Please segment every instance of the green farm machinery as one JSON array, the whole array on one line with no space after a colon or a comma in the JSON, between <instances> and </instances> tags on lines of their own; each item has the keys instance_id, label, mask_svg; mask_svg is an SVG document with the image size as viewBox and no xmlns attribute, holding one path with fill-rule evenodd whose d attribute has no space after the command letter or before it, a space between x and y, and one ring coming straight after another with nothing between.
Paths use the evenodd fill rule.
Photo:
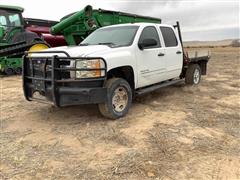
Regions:
<instances>
[{"instance_id":1,"label":"green farm machinery","mask_svg":"<svg viewBox=\"0 0 240 180\"><path fill-rule=\"evenodd\" d=\"M78 12L73 13L62 18L61 21L51 28L51 33L55 35L63 35L68 45L77 45L85 38L91 33L95 30L101 27L106 26L117 24L128 23L144 22L155 23L161 23L161 19L133 14L126 13L100 9L92 9L92 6L88 5L82 10Z\"/></svg>"},{"instance_id":2,"label":"green farm machinery","mask_svg":"<svg viewBox=\"0 0 240 180\"><path fill-rule=\"evenodd\" d=\"M23 8L15 6L10 6L0 5L0 72L9 75L15 74L20 74L22 69L22 57L25 51L29 50L31 47L35 47L32 49L40 49L39 47L47 48L48 46L39 36L38 34L26 30L25 22L22 16Z\"/></svg>"},{"instance_id":3,"label":"green farm machinery","mask_svg":"<svg viewBox=\"0 0 240 180\"><path fill-rule=\"evenodd\" d=\"M44 20L24 19L22 16L23 8L14 6L4 6L0 5L0 73L4 73L8 75L15 74L20 74L22 69L22 57L25 51L34 51L52 47L67 45L77 45L91 33L95 30L101 27L117 24L142 22L157 23L161 23L161 19L152 17L142 16L121 12L99 9L92 9L92 6L88 5L82 10L78 12L72 13L64 17L58 22ZM29 23L33 23L33 26L28 27ZM36 25L39 25L39 29Z\"/></svg>"}]
</instances>

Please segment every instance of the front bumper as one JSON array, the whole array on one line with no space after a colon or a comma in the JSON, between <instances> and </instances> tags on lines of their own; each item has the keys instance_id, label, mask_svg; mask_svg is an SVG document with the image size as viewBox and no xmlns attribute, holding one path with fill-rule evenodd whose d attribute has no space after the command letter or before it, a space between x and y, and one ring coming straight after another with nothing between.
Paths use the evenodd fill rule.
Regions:
<instances>
[{"instance_id":1,"label":"front bumper","mask_svg":"<svg viewBox=\"0 0 240 180\"><path fill-rule=\"evenodd\" d=\"M98 57L90 58L82 58L82 60L89 60L98 58L103 60L105 67L100 69L105 72L104 76L97 78L77 79L71 78L70 73L78 70L82 71L86 71L97 70L95 69L80 69L69 67L70 62L80 58L76 58L70 57L67 53L63 52L49 52L48 50L47 54L52 53L61 53L66 54L67 57L51 56L53 57L29 57L27 53L23 59L23 71L22 75L23 79L23 89L25 98L29 101L35 100L40 102L53 104L59 107L74 105L87 104L97 104L102 103L106 101L107 94L107 90L103 86L104 82L106 79L106 63L104 59ZM44 52L30 52L33 53L44 54Z\"/></svg>"}]
</instances>

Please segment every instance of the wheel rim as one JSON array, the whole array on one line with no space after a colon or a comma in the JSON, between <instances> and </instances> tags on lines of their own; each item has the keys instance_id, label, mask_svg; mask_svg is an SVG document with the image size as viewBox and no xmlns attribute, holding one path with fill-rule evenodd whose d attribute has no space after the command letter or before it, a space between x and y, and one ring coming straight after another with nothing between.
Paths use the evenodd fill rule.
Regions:
<instances>
[{"instance_id":1,"label":"wheel rim","mask_svg":"<svg viewBox=\"0 0 240 180\"><path fill-rule=\"evenodd\" d=\"M194 84L198 84L200 79L200 73L199 69L195 69L194 73L193 77L194 76L193 78Z\"/></svg>"},{"instance_id":2,"label":"wheel rim","mask_svg":"<svg viewBox=\"0 0 240 180\"><path fill-rule=\"evenodd\" d=\"M115 89L112 100L112 105L115 112L119 112L118 113L123 111L127 107L128 101L128 95L127 90L123 87L117 87L119 88Z\"/></svg>"}]
</instances>

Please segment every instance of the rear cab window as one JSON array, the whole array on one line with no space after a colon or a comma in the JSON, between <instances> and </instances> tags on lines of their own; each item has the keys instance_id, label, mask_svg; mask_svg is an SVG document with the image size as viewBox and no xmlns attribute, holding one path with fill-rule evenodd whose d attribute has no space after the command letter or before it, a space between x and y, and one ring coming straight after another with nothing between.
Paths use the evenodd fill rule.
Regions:
<instances>
[{"instance_id":1,"label":"rear cab window","mask_svg":"<svg viewBox=\"0 0 240 180\"><path fill-rule=\"evenodd\" d=\"M172 28L168 27L160 26L160 30L162 34L165 45L165 47L177 47L178 45L178 41L174 32Z\"/></svg>"}]
</instances>

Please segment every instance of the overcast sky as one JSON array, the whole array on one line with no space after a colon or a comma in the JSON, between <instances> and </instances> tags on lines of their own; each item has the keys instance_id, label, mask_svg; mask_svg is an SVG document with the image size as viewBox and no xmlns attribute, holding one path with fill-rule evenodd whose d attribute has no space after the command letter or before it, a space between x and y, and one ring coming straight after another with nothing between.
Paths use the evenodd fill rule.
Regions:
<instances>
[{"instance_id":1,"label":"overcast sky","mask_svg":"<svg viewBox=\"0 0 240 180\"><path fill-rule=\"evenodd\" d=\"M92 5L94 9L100 8L104 9L120 11L161 18L164 24L173 24L178 20L181 24L184 40L218 40L225 39L240 38L239 10L240 4L239 0L166 0L113 0L109 1L101 0L48 0L41 0L37 1L31 0L0 0L0 5L16 5L24 7L24 17L48 19L51 20L57 20L69 13L81 10L87 5Z\"/></svg>"}]
</instances>

